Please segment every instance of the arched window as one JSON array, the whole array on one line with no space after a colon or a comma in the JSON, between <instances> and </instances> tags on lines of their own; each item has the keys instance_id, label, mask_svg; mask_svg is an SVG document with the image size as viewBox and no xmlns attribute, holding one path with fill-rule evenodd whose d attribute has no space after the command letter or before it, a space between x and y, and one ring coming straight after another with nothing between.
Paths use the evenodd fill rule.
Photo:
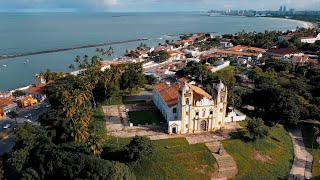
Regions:
<instances>
[{"instance_id":1,"label":"arched window","mask_svg":"<svg viewBox=\"0 0 320 180\"><path fill-rule=\"evenodd\" d=\"M177 112L176 108L173 108L173 113L177 113Z\"/></svg>"},{"instance_id":2,"label":"arched window","mask_svg":"<svg viewBox=\"0 0 320 180\"><path fill-rule=\"evenodd\" d=\"M206 115L206 110L204 108L202 116L203 117L207 116Z\"/></svg>"}]
</instances>

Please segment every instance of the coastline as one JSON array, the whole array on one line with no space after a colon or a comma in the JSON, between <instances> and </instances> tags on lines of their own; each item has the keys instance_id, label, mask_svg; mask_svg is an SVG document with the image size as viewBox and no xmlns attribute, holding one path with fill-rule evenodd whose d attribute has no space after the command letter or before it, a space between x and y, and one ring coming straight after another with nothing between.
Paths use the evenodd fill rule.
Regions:
<instances>
[{"instance_id":1,"label":"coastline","mask_svg":"<svg viewBox=\"0 0 320 180\"><path fill-rule=\"evenodd\" d=\"M307 21L300 20L287 18L277 17L264 17L262 18L276 19L281 20L285 20L289 21L294 22L302 23L304 28L318 28L318 25L316 23Z\"/></svg>"},{"instance_id":2,"label":"coastline","mask_svg":"<svg viewBox=\"0 0 320 180\"><path fill-rule=\"evenodd\" d=\"M3 60L13 59L17 57L32 56L32 55L43 54L48 54L67 51L72 51L78 49L83 49L96 47L101 46L116 44L124 43L134 41L152 40L154 39L143 38L141 39L133 39L125 41L111 42L102 43L96 44L90 44L81 46L69 47L71 48L56 49L44 51L40 51L28 53L19 54L7 55L0 55L0 62L3 58ZM309 27L313 27L314 24L309 22L291 19L283 18L277 18L269 17L267 18L278 19L284 20L283 19L291 21L300 22L298 23L300 26ZM181 35L180 33L178 34L168 34L164 36L177 36ZM5 90L14 89L16 88L5 88ZM23 83L23 85L26 84L30 84L28 83ZM282 24L286 24L284 21ZM215 32L210 32L213 33L217 33ZM290 28L289 26L288 30ZM280 28L279 32L281 30ZM30 83L32 82L31 80ZM19 88L21 87L16 87Z\"/></svg>"}]
</instances>

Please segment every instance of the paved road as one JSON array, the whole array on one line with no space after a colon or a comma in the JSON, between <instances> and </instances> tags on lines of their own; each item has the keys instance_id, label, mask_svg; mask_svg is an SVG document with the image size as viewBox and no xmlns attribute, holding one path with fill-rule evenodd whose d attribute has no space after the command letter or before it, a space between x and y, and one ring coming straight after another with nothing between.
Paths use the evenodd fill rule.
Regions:
<instances>
[{"instance_id":1,"label":"paved road","mask_svg":"<svg viewBox=\"0 0 320 180\"><path fill-rule=\"evenodd\" d=\"M17 119L18 123L23 123L28 119L30 119L35 125L36 123L37 125L39 116L49 109L45 107L48 103L46 102L42 102L44 103L40 103L31 107L25 108L19 108L18 111L18 115L19 115ZM12 128L16 126L16 123L14 119L10 119L9 117L5 117L1 119L0 120L0 133L6 130L2 128L7 124L10 124L11 129ZM29 115L30 113L31 115L31 116L26 118L25 116ZM34 108L38 107L37 108L37 109Z\"/></svg>"},{"instance_id":2,"label":"paved road","mask_svg":"<svg viewBox=\"0 0 320 180\"><path fill-rule=\"evenodd\" d=\"M45 107L48 103L46 102L42 102L44 103L40 103L31 107L25 108L20 108L18 111L19 117L18 115L17 122L18 124L25 123L27 119L31 120L31 123L34 125L40 125L38 121L39 116L49 109ZM4 153L9 153L12 149L14 145L14 139L12 135L10 135L10 136L2 140L0 140L0 155ZM12 128L16 127L16 123L14 119L11 119L7 117L0 119L0 133L5 131L6 129L2 128L7 124L10 124L10 128ZM31 115L31 116L26 118L25 116L29 115L30 113Z\"/></svg>"},{"instance_id":3,"label":"paved road","mask_svg":"<svg viewBox=\"0 0 320 180\"><path fill-rule=\"evenodd\" d=\"M7 139L0 140L0 155L2 155L4 153L10 153L14 145L14 139L12 135L6 138Z\"/></svg>"}]
</instances>

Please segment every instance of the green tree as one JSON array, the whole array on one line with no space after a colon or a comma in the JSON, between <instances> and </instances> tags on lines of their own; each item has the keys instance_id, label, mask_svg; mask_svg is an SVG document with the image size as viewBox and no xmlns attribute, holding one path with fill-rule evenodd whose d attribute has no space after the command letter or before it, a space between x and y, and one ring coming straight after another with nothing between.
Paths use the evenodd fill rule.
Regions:
<instances>
[{"instance_id":1,"label":"green tree","mask_svg":"<svg viewBox=\"0 0 320 180\"><path fill-rule=\"evenodd\" d=\"M99 158L101 153L102 153L103 149L102 150L101 140L98 136L94 134L90 134L90 135L86 142L87 151L91 154L93 155L97 155Z\"/></svg>"},{"instance_id":2,"label":"green tree","mask_svg":"<svg viewBox=\"0 0 320 180\"><path fill-rule=\"evenodd\" d=\"M8 115L10 119L14 119L16 123L17 126L18 124L17 120L18 114L16 110L13 111L11 111L6 115Z\"/></svg>"},{"instance_id":3,"label":"green tree","mask_svg":"<svg viewBox=\"0 0 320 180\"><path fill-rule=\"evenodd\" d=\"M62 110L60 110L50 109L39 117L39 120L42 126L45 127L49 135L55 143L62 143L67 142L72 140L71 134L72 130L71 132L72 123L70 118L66 118L66 117Z\"/></svg>"},{"instance_id":4,"label":"green tree","mask_svg":"<svg viewBox=\"0 0 320 180\"><path fill-rule=\"evenodd\" d=\"M263 120L260 118L253 118L248 121L247 128L248 131L253 138L254 140L261 139L269 135L269 133L268 129L264 124Z\"/></svg>"},{"instance_id":5,"label":"green tree","mask_svg":"<svg viewBox=\"0 0 320 180\"><path fill-rule=\"evenodd\" d=\"M11 163L14 169L17 173L21 173L24 169L24 168L28 166L28 158L33 149L37 147L37 146L41 144L50 142L50 138L48 138L46 132L43 130L35 127L28 123L27 124L23 124L19 126L18 126L17 130L14 135L15 140L15 144L13 148L12 159L12 163Z\"/></svg>"},{"instance_id":6,"label":"green tree","mask_svg":"<svg viewBox=\"0 0 320 180\"><path fill-rule=\"evenodd\" d=\"M149 84L154 84L158 82L157 78L153 75L145 75L145 77L148 85Z\"/></svg>"},{"instance_id":7,"label":"green tree","mask_svg":"<svg viewBox=\"0 0 320 180\"><path fill-rule=\"evenodd\" d=\"M3 160L4 159L0 158L0 179L4 179L4 173L5 173L4 169L5 169Z\"/></svg>"},{"instance_id":8,"label":"green tree","mask_svg":"<svg viewBox=\"0 0 320 180\"><path fill-rule=\"evenodd\" d=\"M18 97L26 95L26 93L25 92L20 90L17 90L15 91L11 94L15 97Z\"/></svg>"},{"instance_id":9,"label":"green tree","mask_svg":"<svg viewBox=\"0 0 320 180\"><path fill-rule=\"evenodd\" d=\"M316 137L320 134L320 130L319 127L313 126L312 130L313 134L312 143L312 150L313 148L314 142Z\"/></svg>"},{"instance_id":10,"label":"green tree","mask_svg":"<svg viewBox=\"0 0 320 180\"><path fill-rule=\"evenodd\" d=\"M141 137L135 136L131 141L124 149L125 152L124 153L126 157L129 161L133 161L138 162L149 159L153 157L155 153L155 148L151 140L145 137Z\"/></svg>"}]
</instances>

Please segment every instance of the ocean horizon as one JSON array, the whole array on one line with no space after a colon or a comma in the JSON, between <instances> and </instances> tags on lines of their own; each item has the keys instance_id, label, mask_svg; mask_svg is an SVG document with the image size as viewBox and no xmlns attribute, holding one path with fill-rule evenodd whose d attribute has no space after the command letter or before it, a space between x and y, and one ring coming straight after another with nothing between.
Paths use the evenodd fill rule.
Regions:
<instances>
[{"instance_id":1,"label":"ocean horizon","mask_svg":"<svg viewBox=\"0 0 320 180\"><path fill-rule=\"evenodd\" d=\"M173 40L179 38L168 36L168 34L181 34L207 32L216 32L216 34L228 34L243 31L254 31L258 32L275 30L280 31L290 30L294 29L298 26L302 27L307 25L305 23L297 21L289 21L285 19L281 19L229 16L222 16L212 17L206 16L206 13L196 12L168 12L150 13L152 12L140 13L129 12L123 13L119 12L113 13L67 13L63 12L55 13L30 13L32 12L21 13L7 12L9 13L0 12L0 55L11 55L58 49L65 48L69 48L86 45L112 42L143 38L147 38L149 40L112 45L116 53L110 59L123 55L126 49L135 49L141 42L153 47L159 43L164 43L166 39ZM34 75L47 69L54 71L61 71L65 72L69 71L68 67L76 55L82 56L86 54L92 56L95 52L95 48L86 48L60 52L21 57L0 60L0 91L14 89L34 83ZM28 59L29 63L24 64ZM103 48L108 48L111 46L106 46Z\"/></svg>"}]
</instances>

